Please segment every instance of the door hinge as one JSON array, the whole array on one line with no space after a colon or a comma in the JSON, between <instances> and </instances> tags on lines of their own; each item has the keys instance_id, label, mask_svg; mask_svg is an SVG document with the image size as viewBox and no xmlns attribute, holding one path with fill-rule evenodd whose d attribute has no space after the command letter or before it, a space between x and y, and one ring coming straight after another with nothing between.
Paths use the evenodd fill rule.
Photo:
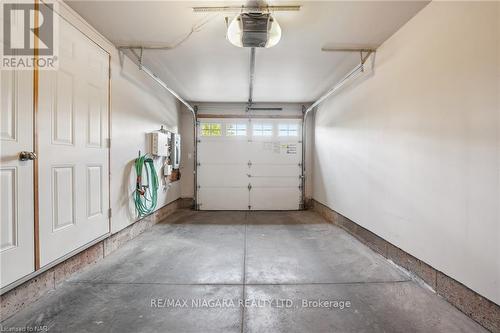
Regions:
<instances>
[{"instance_id":1,"label":"door hinge","mask_svg":"<svg viewBox=\"0 0 500 333\"><path fill-rule=\"evenodd\" d=\"M111 139L109 138L107 139L106 140L106 148L111 148Z\"/></svg>"},{"instance_id":2,"label":"door hinge","mask_svg":"<svg viewBox=\"0 0 500 333\"><path fill-rule=\"evenodd\" d=\"M248 185L248 190L250 191L252 188L252 186L250 182Z\"/></svg>"},{"instance_id":3,"label":"door hinge","mask_svg":"<svg viewBox=\"0 0 500 333\"><path fill-rule=\"evenodd\" d=\"M112 210L110 207L108 210L108 218L111 218L112 216Z\"/></svg>"},{"instance_id":4,"label":"door hinge","mask_svg":"<svg viewBox=\"0 0 500 333\"><path fill-rule=\"evenodd\" d=\"M252 206L250 205L248 205L248 209L251 210Z\"/></svg>"},{"instance_id":5,"label":"door hinge","mask_svg":"<svg viewBox=\"0 0 500 333\"><path fill-rule=\"evenodd\" d=\"M249 168L252 166L252 162L249 160L247 164Z\"/></svg>"}]
</instances>

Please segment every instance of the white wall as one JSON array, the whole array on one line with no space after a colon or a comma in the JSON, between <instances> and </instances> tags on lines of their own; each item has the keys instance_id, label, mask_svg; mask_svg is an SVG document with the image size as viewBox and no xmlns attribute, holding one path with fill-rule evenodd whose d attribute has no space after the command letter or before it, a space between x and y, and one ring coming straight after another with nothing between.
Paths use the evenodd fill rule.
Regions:
<instances>
[{"instance_id":1,"label":"white wall","mask_svg":"<svg viewBox=\"0 0 500 333\"><path fill-rule=\"evenodd\" d=\"M137 220L132 194L135 188L136 177L134 167L134 161L137 157L139 150L143 154L149 151L148 133L159 130L162 125L168 130L178 132L180 120L180 107L178 101L144 73L127 57L123 57L123 64L121 64L117 52L116 56L112 57L111 100L111 184L112 232L118 231ZM157 209L180 197L180 181L170 183L165 181L160 175L163 160L156 158L155 164L160 180Z\"/></svg>"},{"instance_id":2,"label":"white wall","mask_svg":"<svg viewBox=\"0 0 500 333\"><path fill-rule=\"evenodd\" d=\"M111 132L110 169L111 176L110 189L110 197L112 213L111 224L111 232L116 232L131 224L137 220L132 195L135 185L135 172L133 164L138 155L139 150L143 153L148 152L148 143L146 134L159 129L162 125L171 131L178 132L180 121L180 106L176 99L168 93L136 66L129 58L120 56L118 50L105 38L67 5L59 0L58 13L104 49L111 55L111 69L112 73L110 95ZM160 181L157 209L180 197L180 181L171 183L169 187ZM158 159L155 162L159 174L162 161Z\"/></svg>"},{"instance_id":3,"label":"white wall","mask_svg":"<svg viewBox=\"0 0 500 333\"><path fill-rule=\"evenodd\" d=\"M315 121L314 198L500 305L500 101L500 30L500 3L432 2L380 47L375 58L374 72L358 80L323 104L317 112Z\"/></svg>"}]
</instances>

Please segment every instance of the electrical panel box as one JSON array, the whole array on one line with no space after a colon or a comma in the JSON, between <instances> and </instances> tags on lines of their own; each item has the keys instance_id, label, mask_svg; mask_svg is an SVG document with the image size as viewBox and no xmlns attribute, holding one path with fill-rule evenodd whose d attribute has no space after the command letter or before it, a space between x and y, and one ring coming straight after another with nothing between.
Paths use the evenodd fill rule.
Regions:
<instances>
[{"instance_id":1,"label":"electrical panel box","mask_svg":"<svg viewBox=\"0 0 500 333\"><path fill-rule=\"evenodd\" d=\"M172 144L171 149L171 153L170 157L171 163L173 169L179 169L180 165L181 155L181 138L180 134L172 133L171 144Z\"/></svg>"},{"instance_id":2,"label":"electrical panel box","mask_svg":"<svg viewBox=\"0 0 500 333\"><path fill-rule=\"evenodd\" d=\"M170 133L158 132L152 132L150 134L151 146L151 150L150 154L154 156L161 156L168 157L169 155L170 149L169 145L170 137Z\"/></svg>"}]
</instances>

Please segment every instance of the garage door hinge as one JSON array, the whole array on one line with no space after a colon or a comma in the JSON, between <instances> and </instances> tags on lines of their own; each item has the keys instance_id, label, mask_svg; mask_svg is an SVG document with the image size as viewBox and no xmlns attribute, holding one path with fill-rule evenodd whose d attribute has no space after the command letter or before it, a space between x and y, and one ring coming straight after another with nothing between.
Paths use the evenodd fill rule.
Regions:
<instances>
[{"instance_id":1,"label":"garage door hinge","mask_svg":"<svg viewBox=\"0 0 500 333\"><path fill-rule=\"evenodd\" d=\"M252 166L252 162L249 160L247 164L249 168L250 167Z\"/></svg>"},{"instance_id":2,"label":"garage door hinge","mask_svg":"<svg viewBox=\"0 0 500 333\"><path fill-rule=\"evenodd\" d=\"M252 206L250 205L248 205L248 209L251 210Z\"/></svg>"},{"instance_id":3,"label":"garage door hinge","mask_svg":"<svg viewBox=\"0 0 500 333\"><path fill-rule=\"evenodd\" d=\"M249 182L248 187L249 192L252 188L252 186Z\"/></svg>"},{"instance_id":4,"label":"garage door hinge","mask_svg":"<svg viewBox=\"0 0 500 333\"><path fill-rule=\"evenodd\" d=\"M112 210L110 207L108 210L108 218L111 218L112 216Z\"/></svg>"}]
</instances>

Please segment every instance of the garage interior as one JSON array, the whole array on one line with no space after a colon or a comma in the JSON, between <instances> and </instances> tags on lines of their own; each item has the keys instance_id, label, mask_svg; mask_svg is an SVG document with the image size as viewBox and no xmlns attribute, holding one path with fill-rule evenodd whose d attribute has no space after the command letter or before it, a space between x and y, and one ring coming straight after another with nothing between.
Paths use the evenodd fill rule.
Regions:
<instances>
[{"instance_id":1,"label":"garage interior","mask_svg":"<svg viewBox=\"0 0 500 333\"><path fill-rule=\"evenodd\" d=\"M1 209L0 250L1 326L2 331L106 332L500 332L500 2L490 1L53 1L2 1L1 122ZM26 65L22 59L35 59L36 65Z\"/></svg>"}]
</instances>

